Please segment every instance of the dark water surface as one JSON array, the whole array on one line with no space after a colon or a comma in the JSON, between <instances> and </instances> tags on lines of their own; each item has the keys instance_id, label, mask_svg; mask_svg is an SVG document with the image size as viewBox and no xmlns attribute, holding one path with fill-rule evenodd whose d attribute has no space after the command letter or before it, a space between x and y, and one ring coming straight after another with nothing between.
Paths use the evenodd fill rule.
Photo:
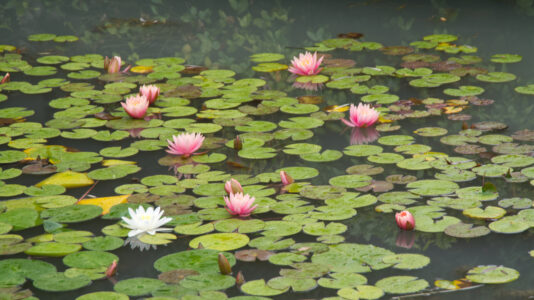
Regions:
<instances>
[{"instance_id":1,"label":"dark water surface","mask_svg":"<svg viewBox=\"0 0 534 300\"><path fill-rule=\"evenodd\" d=\"M32 62L41 55L74 55L92 53L110 56L119 55L129 63L142 58L174 56L186 58L186 63L236 71L236 78L266 78L273 89L282 89L292 97L311 93L291 88L291 82L271 82L272 78L251 70L252 63L248 58L251 54L265 52L283 53L288 58L300 52L303 48L345 32L359 32L365 35L364 40L379 42L385 45L406 45L429 34L446 33L459 36L461 43L478 47L476 55L488 62L492 54L511 53L524 56L520 64L491 64L492 71L512 72L518 78L511 83L489 84L471 79L451 87L469 84L480 86L486 89L482 97L496 100L492 106L472 106L465 112L473 116L469 122L496 121L507 124L509 128L498 133L509 135L520 129L534 129L534 97L514 92L513 87L534 83L534 3L526 1L249 1L61 1L0 0L0 44L14 45L21 49L26 60ZM398 231L392 214L378 213L371 206L358 209L357 216L341 222L350 228L343 234L347 242L371 244L399 253L419 253L430 257L431 263L421 270L405 271L390 268L365 274L370 285L384 277L396 275L410 275L425 279L432 285L437 278L451 280L462 278L467 270L479 265L503 265L520 271L520 279L508 284L488 285L472 290L430 295L425 299L525 299L534 293L532 288L534 260L527 252L534 249L532 230L510 235L492 233L488 236L472 239L457 239L444 234L415 232L415 244L410 250L396 246ZM167 254L186 250L191 239L185 236L168 245L144 252L126 246L112 252L120 257L118 280L136 277L157 278L158 273L153 266L154 261ZM232 173L250 173L254 175L290 165L309 166L319 169L322 173L311 181L314 185L328 184L328 178L344 174L347 167L367 162L364 158L345 158L331 163L294 162L294 157L282 154L275 159L250 162L251 171L217 168ZM45 123L56 111L46 102L66 94L55 91L51 94L36 95L12 94L0 107L25 106L38 112L29 121ZM325 149L342 150L349 145L350 133L341 122L333 122L316 131L312 139L304 142L319 144ZM423 127L442 127L455 134L462 129L462 122L449 120L444 116L397 121L403 128L390 134L412 134L415 129ZM356 60L358 66L392 65L399 68L399 59L376 54L335 50L332 56ZM242 270L247 280L276 278L281 267L264 262L258 263L238 262L233 270ZM113 282L99 279L87 287L71 292L50 294L34 289L30 283L25 283L40 299L72 299L83 294L100 290L113 290ZM392 93L404 99L412 97L445 97L440 89L430 89L425 95L405 82L400 83L385 79L373 83L391 86ZM500 178L491 180L499 190L500 198L523 197L534 199L534 188L528 183L509 184ZM153 174L173 174L166 167L156 164L163 153L145 152L135 156L144 171L134 176L141 178ZM63 45L27 42L27 35L44 32L77 35L80 41ZM345 90L324 89L310 94L323 96L328 104L357 103L360 96ZM318 288L306 293L285 293L272 299L318 299L335 296L335 289ZM98 151L110 144L86 140L81 141L54 138L48 144L61 144L88 151ZM422 179L433 179L434 171L408 171L386 164L382 178L390 174L410 174ZM112 195L114 187L130 182L130 177L119 180L99 183L91 193L98 196ZM416 137L416 142L430 145L434 151L456 156L452 146L441 144L438 138ZM103 220L76 224L69 228L92 231L98 235L100 228L113 222ZM43 177L18 177L16 183L30 185L40 181ZM21 232L27 238L42 233L42 227ZM291 237L298 241L315 241L314 237L302 234ZM460 183L461 187L480 185L483 179L479 176L474 182ZM68 190L74 196L81 196L87 188ZM230 296L243 295L234 287L225 292ZM236 134L227 129L221 136L231 140ZM112 145L127 147L133 140L127 139ZM258 118L275 122L281 119L278 115ZM466 221L460 210L447 213ZM15 80L34 80L22 74L15 74ZM59 259L46 259L62 269L63 265ZM274 213L264 218L276 217Z\"/></svg>"}]
</instances>

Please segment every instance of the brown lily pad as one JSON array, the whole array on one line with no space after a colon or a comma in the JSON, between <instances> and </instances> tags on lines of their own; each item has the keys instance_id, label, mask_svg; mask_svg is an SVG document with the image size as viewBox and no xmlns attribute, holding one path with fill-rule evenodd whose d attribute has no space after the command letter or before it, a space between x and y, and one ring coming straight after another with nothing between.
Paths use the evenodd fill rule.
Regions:
<instances>
[{"instance_id":1,"label":"brown lily pad","mask_svg":"<svg viewBox=\"0 0 534 300\"><path fill-rule=\"evenodd\" d=\"M166 283L171 284L177 284L188 276L195 275L199 275L200 273L194 270L184 269L176 269L178 270L173 270L161 273L158 277L158 279Z\"/></svg>"},{"instance_id":2,"label":"brown lily pad","mask_svg":"<svg viewBox=\"0 0 534 300\"><path fill-rule=\"evenodd\" d=\"M488 150L484 147L483 147L475 145L461 145L454 148L455 153L456 152L462 154L476 154L484 152L485 152Z\"/></svg>"},{"instance_id":3,"label":"brown lily pad","mask_svg":"<svg viewBox=\"0 0 534 300\"><path fill-rule=\"evenodd\" d=\"M394 184L408 184L408 183L416 181L418 179L414 176L410 175L394 174L395 175L390 175L386 177L386 181L391 183Z\"/></svg>"},{"instance_id":4,"label":"brown lily pad","mask_svg":"<svg viewBox=\"0 0 534 300\"><path fill-rule=\"evenodd\" d=\"M266 261L270 258L269 257L275 254L274 252L264 250L254 249L247 249L249 250L245 250L237 251L235 254L236 259L247 262L253 262L257 260L262 261Z\"/></svg>"},{"instance_id":5,"label":"brown lily pad","mask_svg":"<svg viewBox=\"0 0 534 300\"><path fill-rule=\"evenodd\" d=\"M385 192L389 191L393 189L393 184L389 182L385 181L378 181L372 180L370 185L365 186L360 188L356 188L357 191L364 192L368 192L372 190L373 192L378 193Z\"/></svg>"}]
</instances>

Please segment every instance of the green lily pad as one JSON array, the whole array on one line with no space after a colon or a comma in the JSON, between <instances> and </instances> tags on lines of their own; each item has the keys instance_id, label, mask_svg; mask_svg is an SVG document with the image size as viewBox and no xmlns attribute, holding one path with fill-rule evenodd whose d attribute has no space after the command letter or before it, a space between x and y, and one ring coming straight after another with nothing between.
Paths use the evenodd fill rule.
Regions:
<instances>
[{"instance_id":1,"label":"green lily pad","mask_svg":"<svg viewBox=\"0 0 534 300\"><path fill-rule=\"evenodd\" d=\"M382 289L387 293L396 294L403 294L414 293L422 290L428 287L429 285L427 281L423 279L419 279L413 276L392 276L380 280L376 282L376 286Z\"/></svg>"},{"instance_id":2,"label":"green lily pad","mask_svg":"<svg viewBox=\"0 0 534 300\"><path fill-rule=\"evenodd\" d=\"M473 238L488 235L491 231L487 227L483 226L476 226L475 228L473 224L458 223L448 226L444 231L444 233L450 236L461 238Z\"/></svg>"},{"instance_id":3,"label":"green lily pad","mask_svg":"<svg viewBox=\"0 0 534 300\"><path fill-rule=\"evenodd\" d=\"M77 244L72 244L53 242L48 242L46 243L40 243L25 251L26 255L38 256L55 257L59 257L74 253L82 249L81 245Z\"/></svg>"},{"instance_id":4,"label":"green lily pad","mask_svg":"<svg viewBox=\"0 0 534 300\"><path fill-rule=\"evenodd\" d=\"M469 270L466 278L471 281L476 283L491 284L496 284L507 283L515 280L519 278L519 272L514 269L502 266L488 265L483 266L478 266L474 268Z\"/></svg>"},{"instance_id":5,"label":"green lily pad","mask_svg":"<svg viewBox=\"0 0 534 300\"><path fill-rule=\"evenodd\" d=\"M393 264L393 268L407 270L420 269L424 267L430 263L430 259L424 255L418 254L398 254L394 255L391 255L383 257L383 262L387 264Z\"/></svg>"},{"instance_id":6,"label":"green lily pad","mask_svg":"<svg viewBox=\"0 0 534 300\"><path fill-rule=\"evenodd\" d=\"M512 81L516 79L516 77L514 74L503 72L489 72L491 73L484 74L480 74L476 76L476 79L480 81L496 83L500 83L505 82Z\"/></svg>"},{"instance_id":7,"label":"green lily pad","mask_svg":"<svg viewBox=\"0 0 534 300\"><path fill-rule=\"evenodd\" d=\"M144 295L149 294L165 286L165 283L159 280L151 278L138 277L122 280L115 284L113 288L117 292L131 296L140 296Z\"/></svg>"},{"instance_id":8,"label":"green lily pad","mask_svg":"<svg viewBox=\"0 0 534 300\"><path fill-rule=\"evenodd\" d=\"M80 276L71 278L64 275L64 273L49 273L35 279L33 283L34 287L38 289L51 292L68 291L75 290L86 286L90 284L91 280L86 276Z\"/></svg>"},{"instance_id":9,"label":"green lily pad","mask_svg":"<svg viewBox=\"0 0 534 300\"><path fill-rule=\"evenodd\" d=\"M249 241L249 237L243 234L235 233L215 233L201 236L194 239L189 243L190 247L194 248L198 248L198 245L201 243L204 248L208 249L212 249L221 251L225 251L234 250L246 246Z\"/></svg>"},{"instance_id":10,"label":"green lily pad","mask_svg":"<svg viewBox=\"0 0 534 300\"><path fill-rule=\"evenodd\" d=\"M154 266L158 271L163 272L179 269L189 269L197 271L200 273L214 273L219 272L218 261L218 255L221 251L206 249L200 249L196 250L191 250L178 252L164 256L155 261ZM236 261L232 253L223 252L224 255L228 260L231 266L235 265Z\"/></svg>"}]
</instances>

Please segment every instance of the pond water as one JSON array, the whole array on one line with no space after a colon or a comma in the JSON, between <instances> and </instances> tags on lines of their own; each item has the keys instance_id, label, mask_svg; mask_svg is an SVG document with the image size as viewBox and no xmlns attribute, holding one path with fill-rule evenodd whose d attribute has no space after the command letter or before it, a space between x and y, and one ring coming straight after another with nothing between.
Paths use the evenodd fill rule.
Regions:
<instances>
[{"instance_id":1,"label":"pond water","mask_svg":"<svg viewBox=\"0 0 534 300\"><path fill-rule=\"evenodd\" d=\"M251 299L404 299L422 297L434 299L524 299L534 295L532 283L534 208L534 131L533 28L534 4L529 1L210 1L36 1L4 0L0 10L0 79L9 71L12 82L0 84L0 210L0 294L2 299ZM131 239L120 220L139 205L161 207L172 221L165 226L175 231ZM259 205L250 217L238 219L224 210L224 181L236 178ZM119 104L145 84L157 84L162 92L143 120L132 120ZM189 158L166 154L167 139L184 131L203 133L206 137L199 154ZM368 103L380 110L380 121L368 128L352 129L339 120L350 116L344 104ZM308 50L325 57L319 75L297 77L286 70L293 57ZM104 56L117 56L133 68L124 73L108 74L104 69ZM415 217L415 231L402 231L396 226L395 212L408 209ZM231 275L220 275L216 255L224 250L232 266ZM40 181L71 170L76 173L44 186ZM278 172L285 170L296 182L283 188ZM114 259L118 259L117 273L107 278L104 273ZM85 180L81 187L63 188L68 179L76 181ZM240 271L247 282L239 287L234 282ZM241 151L233 148L238 134L243 143Z\"/></svg>"}]
</instances>

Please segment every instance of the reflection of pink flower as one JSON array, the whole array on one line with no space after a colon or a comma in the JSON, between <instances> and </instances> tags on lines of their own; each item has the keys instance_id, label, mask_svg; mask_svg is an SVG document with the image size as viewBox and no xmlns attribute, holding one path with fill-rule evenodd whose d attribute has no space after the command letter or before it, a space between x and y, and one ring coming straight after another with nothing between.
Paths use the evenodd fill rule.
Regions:
<instances>
[{"instance_id":1,"label":"reflection of pink flower","mask_svg":"<svg viewBox=\"0 0 534 300\"><path fill-rule=\"evenodd\" d=\"M243 189L240 183L236 180L232 178L230 179L232 180L226 181L225 186L225 190L228 194L237 193L243 193Z\"/></svg>"},{"instance_id":2,"label":"reflection of pink flower","mask_svg":"<svg viewBox=\"0 0 534 300\"><path fill-rule=\"evenodd\" d=\"M5 73L7 74L1 79L0 84L4 84L5 83L10 82L10 75L9 73Z\"/></svg>"},{"instance_id":3,"label":"reflection of pink flower","mask_svg":"<svg viewBox=\"0 0 534 300\"><path fill-rule=\"evenodd\" d=\"M415 240L415 233L412 231L405 231L403 230L398 233L396 241L396 246L408 249L410 249L413 247Z\"/></svg>"},{"instance_id":4,"label":"reflection of pink flower","mask_svg":"<svg viewBox=\"0 0 534 300\"><path fill-rule=\"evenodd\" d=\"M350 109L350 114L349 121L345 120L346 119L341 119L345 124L351 127L367 127L372 125L378 120L379 116L379 112L373 108L371 108L369 104L364 104L360 103L357 107L351 104Z\"/></svg>"},{"instance_id":5,"label":"reflection of pink flower","mask_svg":"<svg viewBox=\"0 0 534 300\"><path fill-rule=\"evenodd\" d=\"M224 199L226 204L226 209L229 213L233 215L237 215L243 217L249 216L252 211L258 206L256 205L252 206L255 200L256 199L248 194L238 193L230 193L229 197L225 196L224 195Z\"/></svg>"},{"instance_id":6,"label":"reflection of pink flower","mask_svg":"<svg viewBox=\"0 0 534 300\"><path fill-rule=\"evenodd\" d=\"M197 150L201 147L203 142L205 138L202 134L198 133L183 133L176 136L174 135L172 136L173 140L167 140L169 149L165 151L170 154L179 155L183 155L181 156L187 157L191 156Z\"/></svg>"},{"instance_id":7,"label":"reflection of pink flower","mask_svg":"<svg viewBox=\"0 0 534 300\"><path fill-rule=\"evenodd\" d=\"M132 96L127 98L125 103L121 101L121 104L124 109L132 118L136 118L138 119L143 118L146 113L147 109L148 109L149 103L146 97L142 96Z\"/></svg>"},{"instance_id":8,"label":"reflection of pink flower","mask_svg":"<svg viewBox=\"0 0 534 300\"><path fill-rule=\"evenodd\" d=\"M143 85L144 86L140 87L140 94L146 97L150 104L153 104L156 100L159 95L160 91L159 87L158 87L154 85L147 85L149 86Z\"/></svg>"},{"instance_id":9,"label":"reflection of pink flower","mask_svg":"<svg viewBox=\"0 0 534 300\"><path fill-rule=\"evenodd\" d=\"M378 139L380 135L378 131L373 127L363 128L357 128L357 127L352 129L351 135L350 142L351 145L358 144L367 144L372 142Z\"/></svg>"},{"instance_id":10,"label":"reflection of pink flower","mask_svg":"<svg viewBox=\"0 0 534 300\"><path fill-rule=\"evenodd\" d=\"M293 178L289 176L284 170L280 171L280 177L282 182L284 186L287 185L292 184L294 182Z\"/></svg>"},{"instance_id":11,"label":"reflection of pink flower","mask_svg":"<svg viewBox=\"0 0 534 300\"><path fill-rule=\"evenodd\" d=\"M324 85L322 83L318 83L306 82L305 83L297 82L295 81L292 86L292 87L302 89L309 91L317 91L323 88Z\"/></svg>"},{"instance_id":12,"label":"reflection of pink flower","mask_svg":"<svg viewBox=\"0 0 534 300\"><path fill-rule=\"evenodd\" d=\"M414 229L415 227L415 220L413 216L410 212L405 210L406 211L401 211L400 213L396 213L395 217L398 227L401 229L409 231Z\"/></svg>"},{"instance_id":13,"label":"reflection of pink flower","mask_svg":"<svg viewBox=\"0 0 534 300\"><path fill-rule=\"evenodd\" d=\"M131 137L134 138L140 138L141 136L141 132L146 128L132 128L134 129L129 129L128 131Z\"/></svg>"},{"instance_id":14,"label":"reflection of pink flower","mask_svg":"<svg viewBox=\"0 0 534 300\"><path fill-rule=\"evenodd\" d=\"M298 58L294 57L292 61L292 66L287 70L290 72L299 75L307 76L308 75L315 75L319 73L323 68L319 68L324 56L323 56L317 60L317 54L316 52L312 55L309 51L304 54L300 53Z\"/></svg>"}]
</instances>

